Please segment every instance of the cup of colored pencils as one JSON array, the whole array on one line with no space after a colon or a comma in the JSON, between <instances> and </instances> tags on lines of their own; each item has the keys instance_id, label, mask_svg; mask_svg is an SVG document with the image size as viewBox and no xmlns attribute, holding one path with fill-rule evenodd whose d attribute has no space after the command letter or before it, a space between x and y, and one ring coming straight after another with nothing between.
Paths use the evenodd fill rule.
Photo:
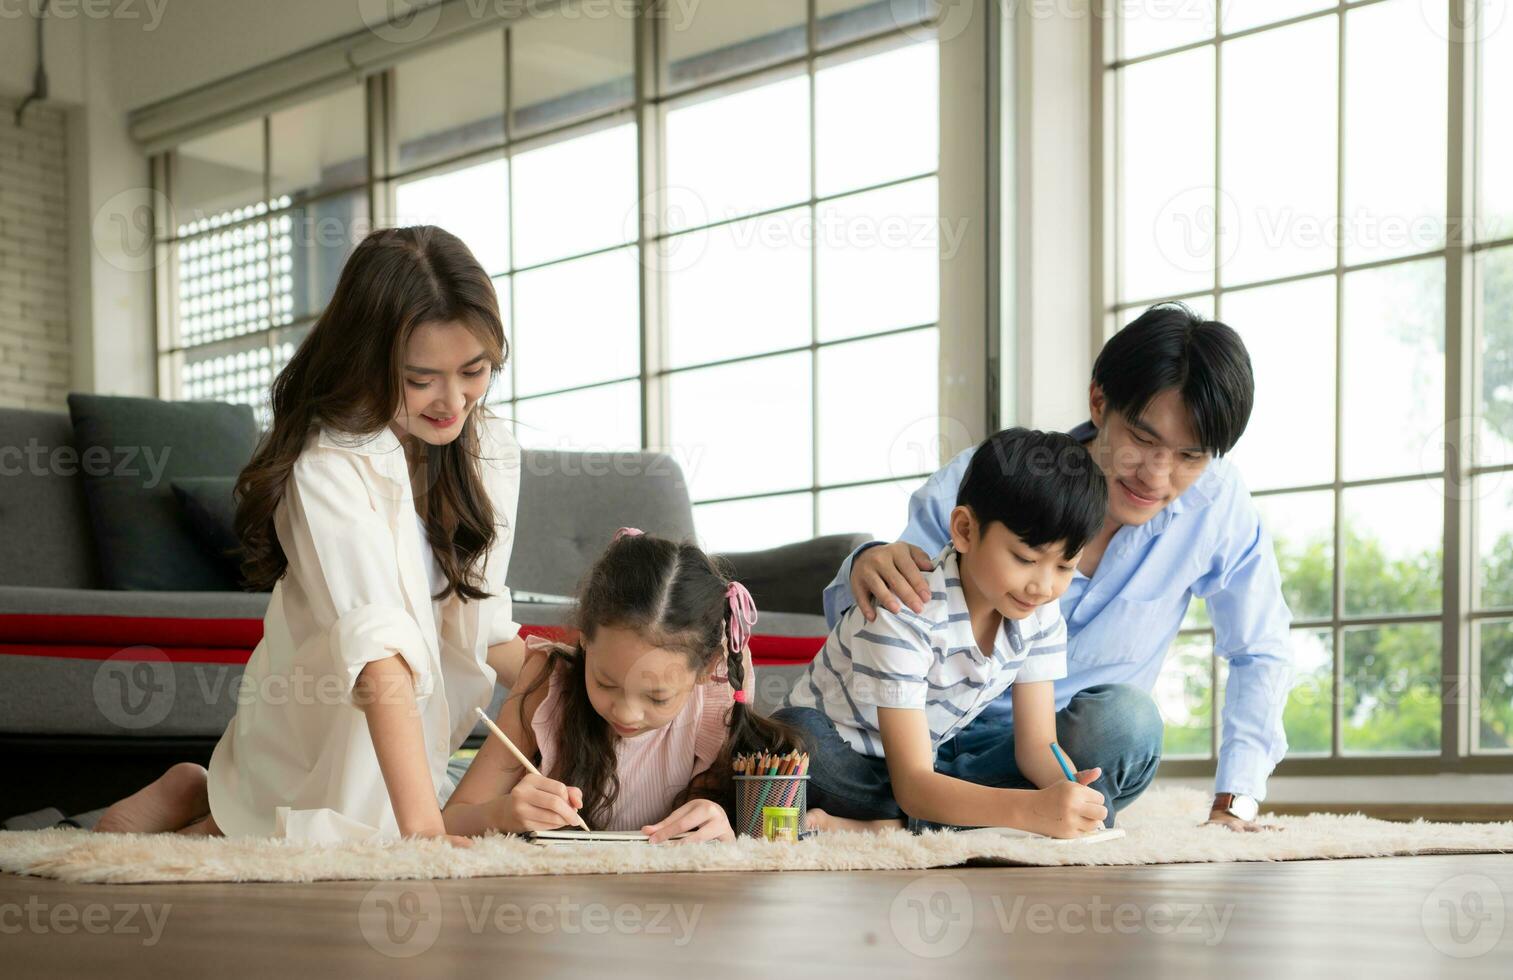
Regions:
<instances>
[{"instance_id":1,"label":"cup of colored pencils","mask_svg":"<svg viewBox=\"0 0 1513 980\"><path fill-rule=\"evenodd\" d=\"M796 842L805 829L806 796L809 762L808 754L794 750L785 754L770 752L736 756L732 761L737 791L737 833L750 837Z\"/></svg>"}]
</instances>

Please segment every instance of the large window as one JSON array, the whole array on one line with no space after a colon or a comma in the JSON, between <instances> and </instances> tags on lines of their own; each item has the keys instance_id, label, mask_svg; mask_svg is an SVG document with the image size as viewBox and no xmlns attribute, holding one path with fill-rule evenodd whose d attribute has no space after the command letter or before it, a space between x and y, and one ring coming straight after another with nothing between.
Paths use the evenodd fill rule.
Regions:
<instances>
[{"instance_id":1,"label":"large window","mask_svg":"<svg viewBox=\"0 0 1513 980\"><path fill-rule=\"evenodd\" d=\"M1513 369L1513 32L1501 2L1403 0L1170 3L1123 3L1106 44L1105 90L1113 118L1111 228L1115 291L1107 310L1111 329L1158 299L1179 299L1236 327L1250 348L1259 389L1252 423L1232 458L1253 490L1275 544L1292 613L1296 679L1284 713L1292 756L1432 755L1424 767L1495 765L1469 757L1513 749ZM1217 748L1225 678L1202 605L1194 604L1159 685L1169 755L1211 757Z\"/></svg>"},{"instance_id":2,"label":"large window","mask_svg":"<svg viewBox=\"0 0 1513 980\"><path fill-rule=\"evenodd\" d=\"M160 250L166 254L169 290L158 295L161 343L159 350L161 388L167 396L251 404L266 421L268 386L334 288L353 230L368 227L369 206L364 87L356 85L186 142L155 163L171 205Z\"/></svg>"},{"instance_id":3,"label":"large window","mask_svg":"<svg viewBox=\"0 0 1513 980\"><path fill-rule=\"evenodd\" d=\"M717 551L755 548L836 531L895 535L922 460L903 440L933 427L938 410L938 57L928 0L708 0L700 5L661 5L633 20L601 5L536 5L521 19L419 52L368 84L180 145L164 164L177 214L190 215L169 243L179 287L175 303L164 310L166 393L256 403L328 298L342 261L369 226L368 201L379 223L441 225L465 240L496 283L512 349L511 363L490 394L527 446L587 449L668 448L684 465L704 543ZM318 236L303 218L333 214L345 206L349 234ZM872 391L908 391L908 398L858 399L861 378ZM363 119L384 121L372 162Z\"/></svg>"}]
</instances>

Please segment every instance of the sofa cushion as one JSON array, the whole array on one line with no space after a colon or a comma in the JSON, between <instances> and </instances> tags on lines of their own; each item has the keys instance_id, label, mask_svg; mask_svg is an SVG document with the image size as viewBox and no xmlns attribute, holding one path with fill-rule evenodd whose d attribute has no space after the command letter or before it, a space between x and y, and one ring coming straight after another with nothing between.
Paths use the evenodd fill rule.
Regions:
<instances>
[{"instance_id":1,"label":"sofa cushion","mask_svg":"<svg viewBox=\"0 0 1513 980\"><path fill-rule=\"evenodd\" d=\"M823 616L823 596L836 571L857 547L871 540L865 533L827 535L756 552L728 553L718 556L730 565L735 577L750 591L759 609L769 608Z\"/></svg>"},{"instance_id":2,"label":"sofa cushion","mask_svg":"<svg viewBox=\"0 0 1513 980\"><path fill-rule=\"evenodd\" d=\"M233 493L236 477L211 476L178 479L171 482L171 487L198 542L225 570L235 581L240 579L241 544L235 533L236 504Z\"/></svg>"},{"instance_id":3,"label":"sofa cushion","mask_svg":"<svg viewBox=\"0 0 1513 980\"><path fill-rule=\"evenodd\" d=\"M580 578L607 547L618 527L630 526L679 541L695 538L689 492L681 468L670 455L651 452L579 452L528 450L523 453L520 495L517 510L516 533L506 579L510 589L565 595L576 594Z\"/></svg>"},{"instance_id":4,"label":"sofa cushion","mask_svg":"<svg viewBox=\"0 0 1513 980\"><path fill-rule=\"evenodd\" d=\"M249 461L259 435L251 407L209 402L179 402L73 393L68 400L81 461L94 461L81 469L103 584L108 588L152 590L236 590L237 579L199 544L171 488L172 480L208 476L235 476Z\"/></svg>"},{"instance_id":5,"label":"sofa cushion","mask_svg":"<svg viewBox=\"0 0 1513 980\"><path fill-rule=\"evenodd\" d=\"M0 529L0 586L32 586L87 589L98 585L97 565L80 475L80 462L69 417L63 413L0 408Z\"/></svg>"}]
</instances>

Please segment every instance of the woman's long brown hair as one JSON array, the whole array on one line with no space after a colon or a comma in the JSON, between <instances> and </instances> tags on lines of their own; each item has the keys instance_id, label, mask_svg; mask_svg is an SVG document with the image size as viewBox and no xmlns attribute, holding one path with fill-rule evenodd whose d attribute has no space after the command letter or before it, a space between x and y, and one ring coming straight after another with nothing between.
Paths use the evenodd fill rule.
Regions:
<instances>
[{"instance_id":1,"label":"woman's long brown hair","mask_svg":"<svg viewBox=\"0 0 1513 980\"><path fill-rule=\"evenodd\" d=\"M377 434L399 415L404 405L403 368L407 342L418 327L433 323L461 323L481 342L496 377L509 352L493 284L467 247L457 237L435 226L375 230L358 245L344 266L331 301L272 386L272 424L236 482L236 533L243 547L241 569L246 589L270 590L286 571L288 560L275 532L275 513L296 460L313 429L323 425L353 435ZM458 437L444 446L421 445L426 467L425 533L448 582L436 600L455 594L470 600L485 599L479 566L495 538L495 517L477 465L481 406L468 413Z\"/></svg>"},{"instance_id":2,"label":"woman's long brown hair","mask_svg":"<svg viewBox=\"0 0 1513 980\"><path fill-rule=\"evenodd\" d=\"M547 668L521 696L521 725L528 726L524 702L559 670L563 704L558 756L548 776L581 789L584 801L582 811L592 826L603 826L618 796L616 739L607 721L594 708L588 694L582 641L592 641L600 628L626 629L656 648L683 653L691 670L704 676L723 657L731 688L742 691L746 681L744 655L726 642L731 609L725 594L731 580L725 568L696 546L647 534L622 536L613 542L588 573L579 592L574 622L581 640L573 651L554 650ZM804 747L796 730L757 713L750 704L734 702L727 720L729 733L719 759L677 798L675 806L695 797L709 798L734 813L734 794L730 758L733 754Z\"/></svg>"}]
</instances>

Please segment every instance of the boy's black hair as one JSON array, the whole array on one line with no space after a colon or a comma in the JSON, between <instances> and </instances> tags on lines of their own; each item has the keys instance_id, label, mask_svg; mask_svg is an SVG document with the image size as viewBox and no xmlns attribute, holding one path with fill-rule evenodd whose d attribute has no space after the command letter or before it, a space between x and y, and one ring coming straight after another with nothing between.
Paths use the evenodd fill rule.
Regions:
<instances>
[{"instance_id":1,"label":"boy's black hair","mask_svg":"<svg viewBox=\"0 0 1513 980\"><path fill-rule=\"evenodd\" d=\"M1154 305L1108 340L1094 363L1092 379L1103 391L1107 407L1130 419L1139 419L1153 398L1167 389L1177 389L1190 412L1200 446L1219 457L1234 448L1247 426L1254 402L1254 381L1250 357L1239 334L1223 322L1205 320L1185 304L1172 302Z\"/></svg>"},{"instance_id":2,"label":"boy's black hair","mask_svg":"<svg viewBox=\"0 0 1513 980\"><path fill-rule=\"evenodd\" d=\"M1062 541L1064 557L1071 559L1099 532L1106 517L1107 489L1104 475L1085 447L1067 434L1010 427L988 438L976 449L960 485L956 504L971 507L984 533L994 520L1004 525L1030 547L1037 548Z\"/></svg>"}]
</instances>

